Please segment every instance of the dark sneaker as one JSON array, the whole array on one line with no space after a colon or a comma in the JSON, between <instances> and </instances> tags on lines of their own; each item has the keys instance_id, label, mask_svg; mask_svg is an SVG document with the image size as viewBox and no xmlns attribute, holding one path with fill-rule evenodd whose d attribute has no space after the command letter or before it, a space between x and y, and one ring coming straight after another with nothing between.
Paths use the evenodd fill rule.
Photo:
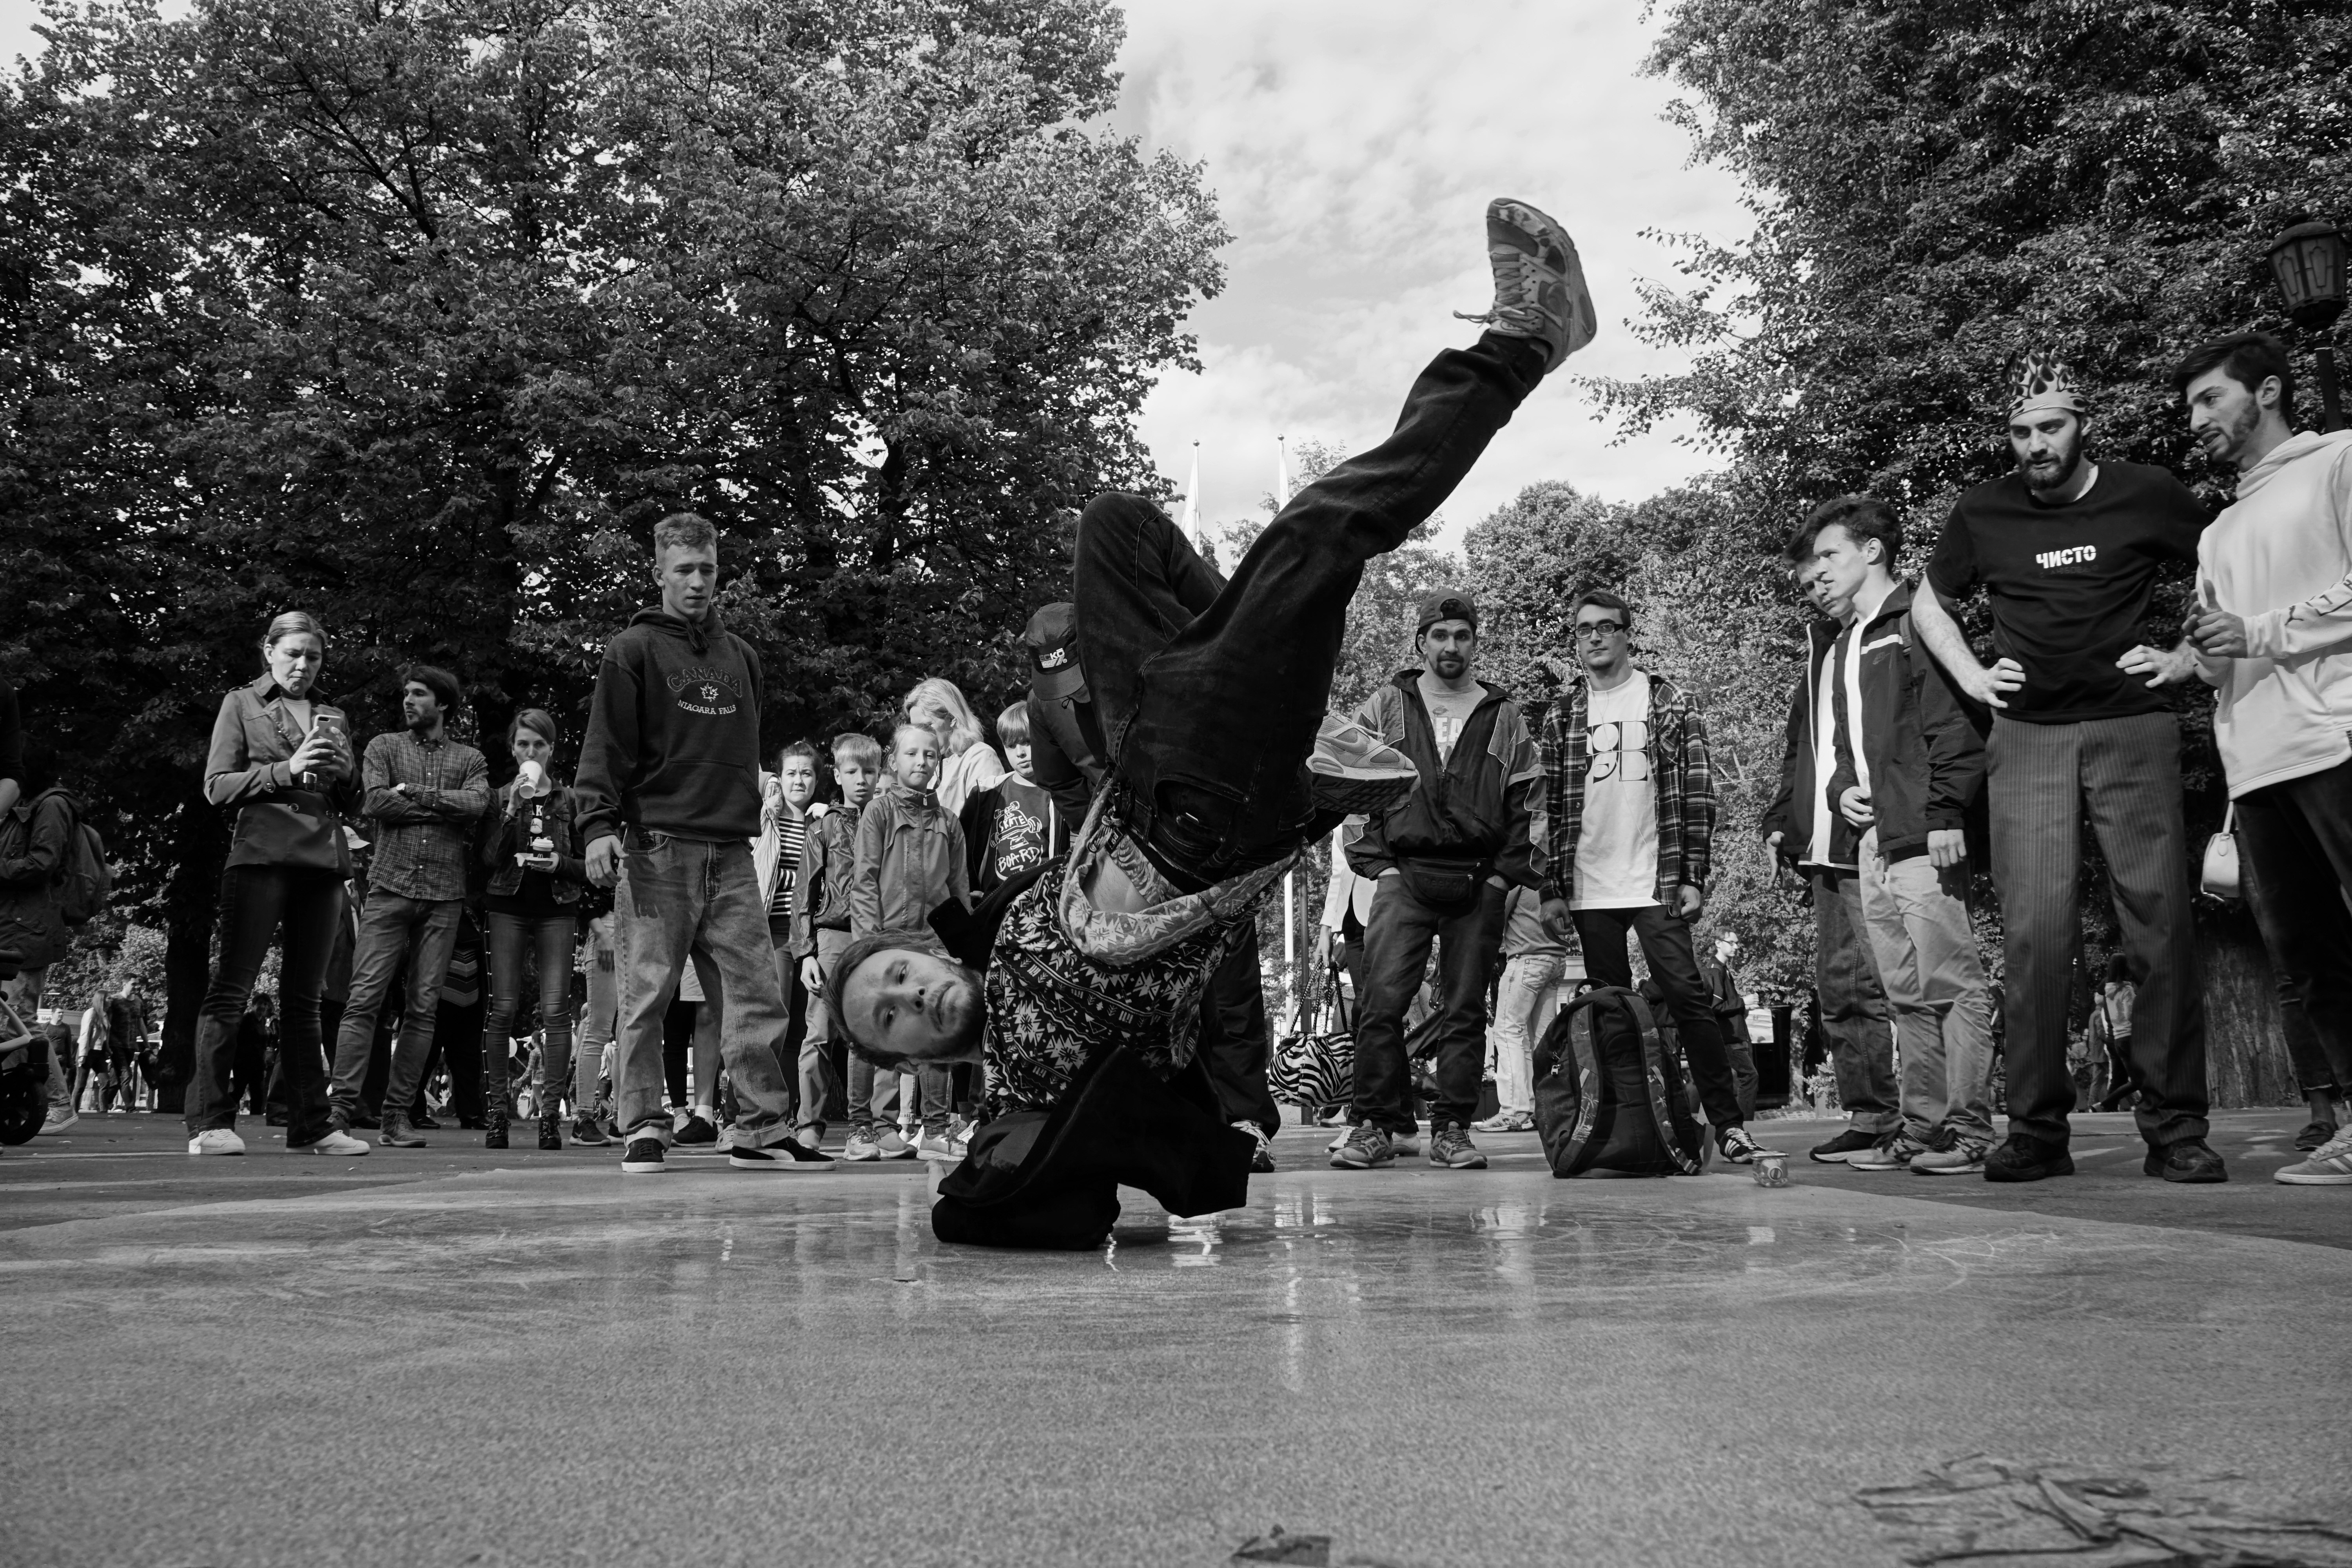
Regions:
<instances>
[{"instance_id":1,"label":"dark sneaker","mask_svg":"<svg viewBox=\"0 0 2352 1568\"><path fill-rule=\"evenodd\" d=\"M762 1147L737 1144L730 1148L728 1163L734 1169L782 1173L820 1173L834 1170L838 1163L832 1157L805 1147L795 1141Z\"/></svg>"},{"instance_id":2,"label":"dark sneaker","mask_svg":"<svg viewBox=\"0 0 2352 1568\"><path fill-rule=\"evenodd\" d=\"M1392 1164L1397 1154L1388 1133L1374 1125L1363 1124L1353 1128L1332 1153L1330 1163L1335 1169L1370 1169Z\"/></svg>"},{"instance_id":3,"label":"dark sneaker","mask_svg":"<svg viewBox=\"0 0 2352 1568\"><path fill-rule=\"evenodd\" d=\"M2144 1173L2180 1184L2206 1184L2225 1183L2228 1178L2223 1159L2201 1139L2186 1139L2149 1151L2144 1162Z\"/></svg>"},{"instance_id":4,"label":"dark sneaker","mask_svg":"<svg viewBox=\"0 0 2352 1568\"><path fill-rule=\"evenodd\" d=\"M2021 1183L2075 1173L2074 1163L2065 1147L2029 1134L2012 1133L2005 1143L1986 1157L1983 1174L1988 1183Z\"/></svg>"},{"instance_id":5,"label":"dark sneaker","mask_svg":"<svg viewBox=\"0 0 2352 1568\"><path fill-rule=\"evenodd\" d=\"M673 1142L679 1145L715 1145L718 1142L718 1130L706 1119L696 1112L674 1133Z\"/></svg>"},{"instance_id":6,"label":"dark sneaker","mask_svg":"<svg viewBox=\"0 0 2352 1568\"><path fill-rule=\"evenodd\" d=\"M421 1131L440 1130L443 1125L428 1112L418 1115L410 1120L410 1125L413 1129Z\"/></svg>"},{"instance_id":7,"label":"dark sneaker","mask_svg":"<svg viewBox=\"0 0 2352 1568\"><path fill-rule=\"evenodd\" d=\"M666 1148L659 1139L647 1137L631 1140L625 1148L622 1169L625 1173L662 1173L666 1169Z\"/></svg>"},{"instance_id":8,"label":"dark sneaker","mask_svg":"<svg viewBox=\"0 0 2352 1568\"><path fill-rule=\"evenodd\" d=\"M384 1147L414 1148L425 1146L426 1141L416 1131L407 1119L396 1113L387 1113L383 1119L383 1124L379 1131L378 1142Z\"/></svg>"},{"instance_id":9,"label":"dark sneaker","mask_svg":"<svg viewBox=\"0 0 2352 1568\"><path fill-rule=\"evenodd\" d=\"M1255 1142L1250 1168L1252 1173L1273 1173L1276 1168L1272 1152L1272 1141L1262 1127L1253 1121L1236 1120L1231 1125L1237 1131L1251 1136Z\"/></svg>"},{"instance_id":10,"label":"dark sneaker","mask_svg":"<svg viewBox=\"0 0 2352 1568\"><path fill-rule=\"evenodd\" d=\"M1427 1157L1433 1166L1453 1169L1485 1169L1487 1165L1486 1156L1478 1151L1464 1128L1447 1122L1433 1129Z\"/></svg>"},{"instance_id":11,"label":"dark sneaker","mask_svg":"<svg viewBox=\"0 0 2352 1568\"><path fill-rule=\"evenodd\" d=\"M1718 1152L1730 1163L1751 1164L1758 1154L1764 1152L1763 1146L1757 1142L1742 1125L1734 1125L1724 1130L1717 1141Z\"/></svg>"},{"instance_id":12,"label":"dark sneaker","mask_svg":"<svg viewBox=\"0 0 2352 1568\"><path fill-rule=\"evenodd\" d=\"M344 1121L345 1131L379 1131L382 1124L378 1119L362 1110L352 1114Z\"/></svg>"},{"instance_id":13,"label":"dark sneaker","mask_svg":"<svg viewBox=\"0 0 2352 1568\"><path fill-rule=\"evenodd\" d=\"M1487 247L1496 287L1495 303L1486 313L1463 318L1486 322L1499 333L1532 339L1547 348L1546 372L1589 343L1597 333L1597 316L1573 241L1558 222L1528 203L1498 197L1488 204L1486 214Z\"/></svg>"},{"instance_id":14,"label":"dark sneaker","mask_svg":"<svg viewBox=\"0 0 2352 1568\"><path fill-rule=\"evenodd\" d=\"M583 1114L574 1118L571 1131L572 1142L580 1145L602 1145L607 1142L607 1138L592 1115Z\"/></svg>"},{"instance_id":15,"label":"dark sneaker","mask_svg":"<svg viewBox=\"0 0 2352 1568\"><path fill-rule=\"evenodd\" d=\"M2294 1146L2297 1152L2314 1152L2337 1137L2337 1124L2332 1121L2316 1120L2306 1124L2295 1136Z\"/></svg>"},{"instance_id":16,"label":"dark sneaker","mask_svg":"<svg viewBox=\"0 0 2352 1568\"><path fill-rule=\"evenodd\" d=\"M1875 1148L1879 1135L1849 1127L1832 1138L1813 1147L1809 1152L1811 1160L1821 1163L1845 1163L1854 1155Z\"/></svg>"},{"instance_id":17,"label":"dark sneaker","mask_svg":"<svg viewBox=\"0 0 2352 1568\"><path fill-rule=\"evenodd\" d=\"M1318 809L1351 814L1380 815L1409 795L1419 782L1418 770L1410 757L1357 721L1326 712L1307 762L1312 802Z\"/></svg>"},{"instance_id":18,"label":"dark sneaker","mask_svg":"<svg viewBox=\"0 0 2352 1568\"><path fill-rule=\"evenodd\" d=\"M509 1129L508 1120L505 1116L493 1113L487 1121L484 1129L483 1148L503 1150L508 1148Z\"/></svg>"},{"instance_id":19,"label":"dark sneaker","mask_svg":"<svg viewBox=\"0 0 2352 1568\"><path fill-rule=\"evenodd\" d=\"M562 1118L559 1111L543 1111L538 1118L538 1147L543 1151L555 1151L563 1148L562 1133Z\"/></svg>"}]
</instances>

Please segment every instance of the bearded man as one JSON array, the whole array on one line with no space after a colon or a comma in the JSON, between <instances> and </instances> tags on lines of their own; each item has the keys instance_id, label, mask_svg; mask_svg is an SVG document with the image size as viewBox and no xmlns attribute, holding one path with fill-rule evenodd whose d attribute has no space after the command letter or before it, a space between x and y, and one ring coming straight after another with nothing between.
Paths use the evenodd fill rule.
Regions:
<instances>
[{"instance_id":1,"label":"bearded man","mask_svg":"<svg viewBox=\"0 0 2352 1568\"><path fill-rule=\"evenodd\" d=\"M2007 435L2015 470L1962 493L1937 544L1912 614L1920 638L1966 694L1993 710L1987 756L1992 879L2000 894L2006 960L2007 1142L1986 1160L1986 1180L2015 1183L2072 1173L2067 1119L2076 1095L2067 1058L2067 1007L2079 931L2080 824L2085 806L2111 874L2123 948L2138 991L2134 1014L2138 1127L2147 1146L2145 1173L2181 1183L2225 1181L2223 1161L2208 1145L2205 1023L2194 938L2179 775L2178 717L2161 688L2196 673L2193 647L2153 647L2144 628L2158 572L2171 562L2194 563L2208 511L2171 473L2159 468L2085 457L2084 404L2063 363L2041 353L2011 362ZM1983 586L1991 595L1996 660L1981 664L1948 611Z\"/></svg>"}]
</instances>

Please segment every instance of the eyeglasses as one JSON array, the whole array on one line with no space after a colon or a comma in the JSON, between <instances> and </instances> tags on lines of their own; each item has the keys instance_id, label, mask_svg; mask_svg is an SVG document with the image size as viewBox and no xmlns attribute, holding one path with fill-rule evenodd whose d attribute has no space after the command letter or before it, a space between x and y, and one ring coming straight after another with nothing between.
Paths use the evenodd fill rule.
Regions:
<instances>
[{"instance_id":1,"label":"eyeglasses","mask_svg":"<svg viewBox=\"0 0 2352 1568\"><path fill-rule=\"evenodd\" d=\"M1623 624L1613 621L1603 620L1588 623L1580 623L1575 628L1577 636L1590 639L1604 638L1620 634L1624 630Z\"/></svg>"}]
</instances>

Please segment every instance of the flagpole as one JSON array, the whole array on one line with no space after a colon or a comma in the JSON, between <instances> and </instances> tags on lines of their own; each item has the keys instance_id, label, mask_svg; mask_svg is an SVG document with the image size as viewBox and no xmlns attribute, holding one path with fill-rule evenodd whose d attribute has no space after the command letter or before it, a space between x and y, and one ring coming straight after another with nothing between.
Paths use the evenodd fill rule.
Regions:
<instances>
[{"instance_id":1,"label":"flagpole","mask_svg":"<svg viewBox=\"0 0 2352 1568\"><path fill-rule=\"evenodd\" d=\"M1181 530L1205 557L1209 551L1199 507L1200 481L1200 443L1196 439L1192 444L1192 458L1181 525Z\"/></svg>"},{"instance_id":2,"label":"flagpole","mask_svg":"<svg viewBox=\"0 0 2352 1568\"><path fill-rule=\"evenodd\" d=\"M1284 912L1284 974L1285 1002L1288 1016L1295 1021L1300 1016L1302 994L1297 963L1295 921L1297 900L1296 871L1286 873L1283 881ZM1275 514L1279 515L1291 498L1291 483L1286 453L1286 436L1278 433L1275 489L1273 495Z\"/></svg>"}]
</instances>

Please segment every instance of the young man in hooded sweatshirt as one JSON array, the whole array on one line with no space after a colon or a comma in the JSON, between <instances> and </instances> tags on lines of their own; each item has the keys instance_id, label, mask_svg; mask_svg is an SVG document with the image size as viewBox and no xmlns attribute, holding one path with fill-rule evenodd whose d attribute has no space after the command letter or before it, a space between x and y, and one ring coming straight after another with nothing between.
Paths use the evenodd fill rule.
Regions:
<instances>
[{"instance_id":1,"label":"young man in hooded sweatshirt","mask_svg":"<svg viewBox=\"0 0 2352 1568\"><path fill-rule=\"evenodd\" d=\"M653 542L661 606L640 611L605 647L576 781L589 878L614 893L620 991L615 1089L625 1173L661 1173L672 1127L663 1106L662 1016L690 958L707 995L725 997L721 1054L740 1107L729 1163L738 1169L775 1172L831 1170L833 1160L791 1141L790 1092L780 1061L789 1026L751 843L761 828L760 744L762 669L755 649L722 626L713 601L718 571L718 534L704 518L682 512L657 524Z\"/></svg>"},{"instance_id":2,"label":"young man in hooded sweatshirt","mask_svg":"<svg viewBox=\"0 0 2352 1568\"><path fill-rule=\"evenodd\" d=\"M2295 1064L2304 1081L2352 1082L2352 923L2343 896L2352 886L2352 432L2295 433L2291 426L2294 372L2282 345L2266 334L2245 332L2193 349L2172 376L2187 405L2191 433L2210 457L2238 468L2238 494L2200 539L2196 608L2189 626L2200 676L2218 689L2214 731L2232 799L2246 893L2284 988L2301 1005L2326 1060ZM2303 1161L2273 1173L2284 1184L2352 1185L2352 1132L2339 1132ZM2160 672L2146 658L2131 668Z\"/></svg>"}]
</instances>

